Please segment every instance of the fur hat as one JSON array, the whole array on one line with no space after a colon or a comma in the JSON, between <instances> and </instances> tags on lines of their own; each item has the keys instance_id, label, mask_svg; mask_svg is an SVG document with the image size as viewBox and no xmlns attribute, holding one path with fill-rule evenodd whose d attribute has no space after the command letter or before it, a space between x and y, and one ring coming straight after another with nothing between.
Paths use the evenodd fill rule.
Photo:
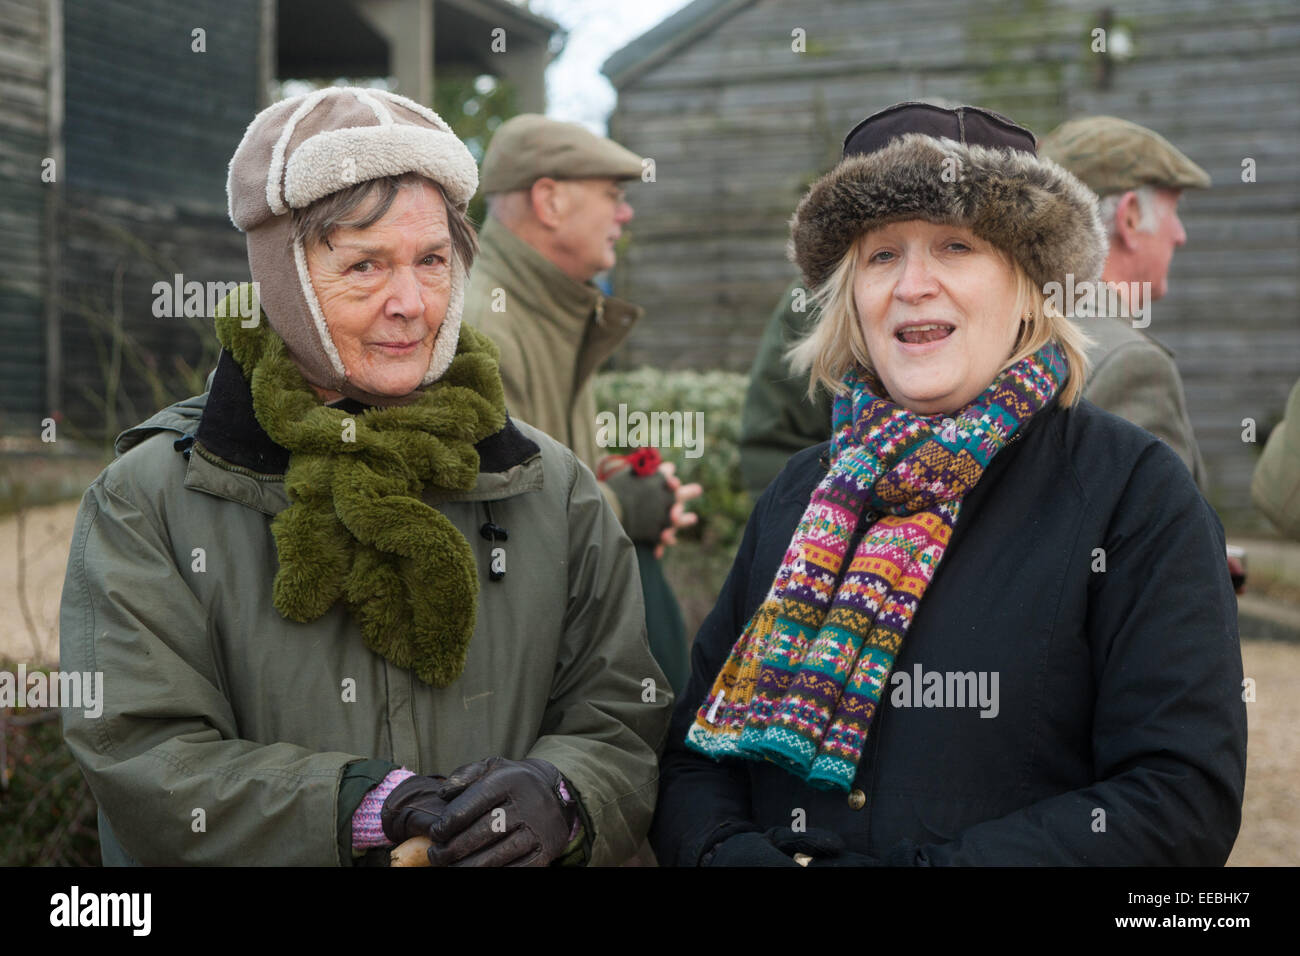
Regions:
<instances>
[{"instance_id":1,"label":"fur hat","mask_svg":"<svg viewBox=\"0 0 1300 956\"><path fill-rule=\"evenodd\" d=\"M978 237L1008 252L1039 287L1073 273L1076 283L1099 279L1109 244L1098 214L1096 196L1074 176L1050 160L1038 157L1031 146L984 146L966 140L967 123L960 122L965 107L952 112L963 141L917 132L903 132L869 153L849 155L811 187L793 215L788 253L811 290L825 282L857 237L884 224L915 219L966 226ZM891 114L892 127L899 130L899 109L923 104L902 104L875 115ZM852 138L870 119L849 134Z\"/></svg>"},{"instance_id":2,"label":"fur hat","mask_svg":"<svg viewBox=\"0 0 1300 956\"><path fill-rule=\"evenodd\" d=\"M478 184L477 166L468 150L436 113L402 96L376 89L330 87L275 103L254 117L230 163L227 187L231 222L246 234L251 272L270 325L283 340L309 383L372 404L402 404L391 398L370 394L350 383L311 283L303 243L295 239L291 212L361 181L415 172L441 185L451 203L463 213ZM421 385L430 385L445 372L457 349L466 275L464 263L453 264L450 300Z\"/></svg>"}]
</instances>

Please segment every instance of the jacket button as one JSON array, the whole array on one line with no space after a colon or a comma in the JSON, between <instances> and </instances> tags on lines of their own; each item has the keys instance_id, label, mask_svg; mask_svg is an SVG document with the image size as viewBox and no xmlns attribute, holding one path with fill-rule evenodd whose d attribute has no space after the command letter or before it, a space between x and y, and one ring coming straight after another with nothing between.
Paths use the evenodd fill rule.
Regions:
<instances>
[{"instance_id":1,"label":"jacket button","mask_svg":"<svg viewBox=\"0 0 1300 956\"><path fill-rule=\"evenodd\" d=\"M849 794L847 799L848 805L852 810L857 811L861 810L866 805L866 794L860 789L855 788Z\"/></svg>"}]
</instances>

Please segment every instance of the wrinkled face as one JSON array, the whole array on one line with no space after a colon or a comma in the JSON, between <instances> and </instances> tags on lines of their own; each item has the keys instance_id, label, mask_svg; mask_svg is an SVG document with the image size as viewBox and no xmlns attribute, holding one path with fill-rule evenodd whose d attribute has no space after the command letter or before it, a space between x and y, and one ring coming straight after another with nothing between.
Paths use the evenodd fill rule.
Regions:
<instances>
[{"instance_id":1,"label":"wrinkled face","mask_svg":"<svg viewBox=\"0 0 1300 956\"><path fill-rule=\"evenodd\" d=\"M570 180L561 183L564 195L562 213L554 237L557 248L572 265L571 275L582 275L583 282L614 266L616 259L615 244L622 234L622 227L633 218L633 209L625 198L623 186L616 180L607 178Z\"/></svg>"},{"instance_id":2,"label":"wrinkled face","mask_svg":"<svg viewBox=\"0 0 1300 956\"><path fill-rule=\"evenodd\" d=\"M1011 354L1020 325L1014 271L992 246L964 228L915 220L885 225L866 234L860 242L853 291L859 320L869 354L880 381L896 403L925 415L953 412L970 402L989 386Z\"/></svg>"},{"instance_id":3,"label":"wrinkled face","mask_svg":"<svg viewBox=\"0 0 1300 956\"><path fill-rule=\"evenodd\" d=\"M330 334L349 379L356 387L377 395L400 397L416 390L430 365L434 343L446 313L450 297L452 245L444 202L436 190L424 184L400 187L386 215L366 229L337 228L328 241L306 249L308 272Z\"/></svg>"},{"instance_id":4,"label":"wrinkled face","mask_svg":"<svg viewBox=\"0 0 1300 956\"><path fill-rule=\"evenodd\" d=\"M1134 256L1135 274L1131 281L1151 282L1151 297L1153 301L1161 298L1167 293L1167 275L1175 248L1184 244L1187 237L1177 212L1181 191L1161 188L1155 191L1157 206L1157 228L1151 233L1139 231L1134 234L1136 245Z\"/></svg>"}]
</instances>

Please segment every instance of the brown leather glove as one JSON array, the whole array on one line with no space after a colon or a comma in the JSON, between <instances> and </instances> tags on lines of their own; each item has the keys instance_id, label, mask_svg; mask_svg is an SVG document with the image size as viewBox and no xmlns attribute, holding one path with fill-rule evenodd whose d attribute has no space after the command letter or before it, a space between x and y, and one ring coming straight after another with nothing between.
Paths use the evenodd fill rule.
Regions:
<instances>
[{"instance_id":1,"label":"brown leather glove","mask_svg":"<svg viewBox=\"0 0 1300 956\"><path fill-rule=\"evenodd\" d=\"M426 836L447 805L442 792L448 778L438 775L430 776L416 775L406 779L389 793L381 809L381 826L386 837L394 844L400 844L411 837Z\"/></svg>"},{"instance_id":2,"label":"brown leather glove","mask_svg":"<svg viewBox=\"0 0 1300 956\"><path fill-rule=\"evenodd\" d=\"M440 793L449 802L427 833L434 844L427 852L433 866L544 866L561 856L571 840L577 813L576 796L556 767L543 760L529 758L520 762L494 757L460 767L449 775Z\"/></svg>"}]
</instances>

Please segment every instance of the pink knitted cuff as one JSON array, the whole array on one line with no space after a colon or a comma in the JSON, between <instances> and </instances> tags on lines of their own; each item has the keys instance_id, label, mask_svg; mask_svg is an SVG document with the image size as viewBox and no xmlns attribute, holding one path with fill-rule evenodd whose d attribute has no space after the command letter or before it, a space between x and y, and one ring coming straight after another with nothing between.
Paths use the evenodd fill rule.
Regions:
<instances>
[{"instance_id":1,"label":"pink knitted cuff","mask_svg":"<svg viewBox=\"0 0 1300 956\"><path fill-rule=\"evenodd\" d=\"M354 851L393 845L383 832L381 821L381 812L385 799L401 782L416 774L404 768L398 768L389 772L380 784L368 792L352 817L352 844Z\"/></svg>"},{"instance_id":2,"label":"pink knitted cuff","mask_svg":"<svg viewBox=\"0 0 1300 956\"><path fill-rule=\"evenodd\" d=\"M572 797L567 785L567 781L561 776L559 784L559 790L562 801L567 808L576 804L576 799ZM576 838L581 828L581 819L579 814L575 810L574 819L569 836L570 843Z\"/></svg>"}]
</instances>

